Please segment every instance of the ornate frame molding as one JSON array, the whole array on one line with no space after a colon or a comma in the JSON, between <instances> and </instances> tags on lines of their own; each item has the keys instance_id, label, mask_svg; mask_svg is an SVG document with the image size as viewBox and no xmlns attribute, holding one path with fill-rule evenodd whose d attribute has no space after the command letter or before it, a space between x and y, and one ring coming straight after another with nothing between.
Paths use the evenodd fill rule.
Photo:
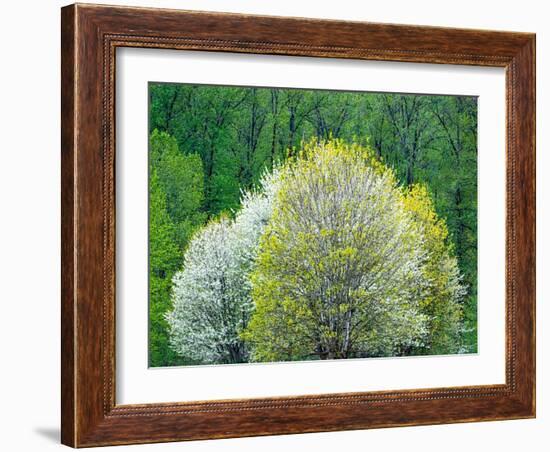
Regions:
<instances>
[{"instance_id":1,"label":"ornate frame molding","mask_svg":"<svg viewBox=\"0 0 550 452\"><path fill-rule=\"evenodd\" d=\"M533 417L535 413L535 36L530 34L286 18L85 5L77 4L62 8L62 390L62 442L74 447L306 432ZM121 46L362 59L506 67L507 142L506 295L506 384L500 385L233 400L139 405L115 405L115 94L116 49Z\"/></svg>"}]
</instances>

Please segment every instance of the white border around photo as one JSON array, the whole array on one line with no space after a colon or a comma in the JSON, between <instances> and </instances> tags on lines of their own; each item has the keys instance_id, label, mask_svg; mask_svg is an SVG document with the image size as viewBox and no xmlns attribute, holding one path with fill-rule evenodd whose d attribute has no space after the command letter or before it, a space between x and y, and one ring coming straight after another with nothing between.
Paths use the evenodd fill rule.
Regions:
<instances>
[{"instance_id":1,"label":"white border around photo","mask_svg":"<svg viewBox=\"0 0 550 452\"><path fill-rule=\"evenodd\" d=\"M504 69L475 67L291 57L123 48L117 49L116 86L116 267L117 282L116 305L116 384L117 404L168 402L263 397L496 384L503 384L505 380L505 86ZM306 88L479 96L478 109L478 354L462 355L257 364L181 367L149 369L147 361L148 335L148 86L149 81L185 83Z\"/></svg>"}]
</instances>

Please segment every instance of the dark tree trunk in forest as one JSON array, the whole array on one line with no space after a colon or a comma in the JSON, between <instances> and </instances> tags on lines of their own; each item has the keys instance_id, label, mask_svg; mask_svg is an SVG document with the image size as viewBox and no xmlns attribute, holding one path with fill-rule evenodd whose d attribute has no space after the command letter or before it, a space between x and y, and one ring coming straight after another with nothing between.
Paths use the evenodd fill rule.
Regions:
<instances>
[{"instance_id":1,"label":"dark tree trunk in forest","mask_svg":"<svg viewBox=\"0 0 550 452\"><path fill-rule=\"evenodd\" d=\"M291 157L293 152L294 142L296 130L296 112L294 107L291 107L289 111L290 111L289 126L289 156Z\"/></svg>"},{"instance_id":2,"label":"dark tree trunk in forest","mask_svg":"<svg viewBox=\"0 0 550 452\"><path fill-rule=\"evenodd\" d=\"M275 161L276 150L277 132L278 127L277 118L279 112L278 109L278 90L273 90L272 88L271 93L271 104L272 122L273 120L272 127L271 150L270 155L270 160L271 168L273 168Z\"/></svg>"},{"instance_id":3,"label":"dark tree trunk in forest","mask_svg":"<svg viewBox=\"0 0 550 452\"><path fill-rule=\"evenodd\" d=\"M176 101L179 95L180 91L180 90L176 88L171 99L170 103L168 107L166 120L165 129L168 133L173 134L173 130L171 126L172 121L174 116L174 112Z\"/></svg>"}]
</instances>

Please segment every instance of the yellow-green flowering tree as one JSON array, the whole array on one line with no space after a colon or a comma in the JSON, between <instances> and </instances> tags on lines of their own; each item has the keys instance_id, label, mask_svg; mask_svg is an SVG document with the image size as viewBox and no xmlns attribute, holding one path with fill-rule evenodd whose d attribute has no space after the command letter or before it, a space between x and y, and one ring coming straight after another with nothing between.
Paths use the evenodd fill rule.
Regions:
<instances>
[{"instance_id":1,"label":"yellow-green flowering tree","mask_svg":"<svg viewBox=\"0 0 550 452\"><path fill-rule=\"evenodd\" d=\"M461 277L452 245L449 241L447 225L443 219L438 217L435 211L433 203L425 186L416 184L410 187L405 193L404 199L406 209L412 213L414 219L418 224L424 237L424 246L427 254L422 272L427 284L420 303L420 310L428 317L428 334L422 347L415 349L416 354L420 353L429 354L442 354L455 353L461 351L460 334L462 311L461 301L466 293L466 289L461 283Z\"/></svg>"},{"instance_id":2,"label":"yellow-green flowering tree","mask_svg":"<svg viewBox=\"0 0 550 452\"><path fill-rule=\"evenodd\" d=\"M344 358L406 354L413 350L428 349L443 336L446 340L454 336L433 317L452 312L451 325L459 314L456 304L462 293L456 264L447 245L444 224L437 218L427 195L421 188L407 189L399 186L392 171L380 162L370 149L333 140L305 145L299 156L284 167L270 220L260 241L258 255L252 277L252 298L256 307L247 328L241 335L250 346L252 359L258 361Z\"/></svg>"}]
</instances>

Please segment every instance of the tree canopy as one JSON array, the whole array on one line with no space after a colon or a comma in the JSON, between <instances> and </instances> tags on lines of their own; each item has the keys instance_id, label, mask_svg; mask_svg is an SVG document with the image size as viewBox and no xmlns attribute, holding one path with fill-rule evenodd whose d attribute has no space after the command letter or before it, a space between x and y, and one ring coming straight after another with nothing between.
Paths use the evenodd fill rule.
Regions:
<instances>
[{"instance_id":1,"label":"tree canopy","mask_svg":"<svg viewBox=\"0 0 550 452\"><path fill-rule=\"evenodd\" d=\"M233 219L223 216L210 222L193 236L185 253L183 269L173 277L172 311L167 314L172 348L180 354L205 363L347 358L406 354L411 351L448 353L457 351L461 299L464 291L443 221L437 217L427 191L421 186L400 187L392 170L379 161L371 149L333 140L306 144L296 156L263 177L257 190L243 192L240 209Z\"/></svg>"}]
</instances>

